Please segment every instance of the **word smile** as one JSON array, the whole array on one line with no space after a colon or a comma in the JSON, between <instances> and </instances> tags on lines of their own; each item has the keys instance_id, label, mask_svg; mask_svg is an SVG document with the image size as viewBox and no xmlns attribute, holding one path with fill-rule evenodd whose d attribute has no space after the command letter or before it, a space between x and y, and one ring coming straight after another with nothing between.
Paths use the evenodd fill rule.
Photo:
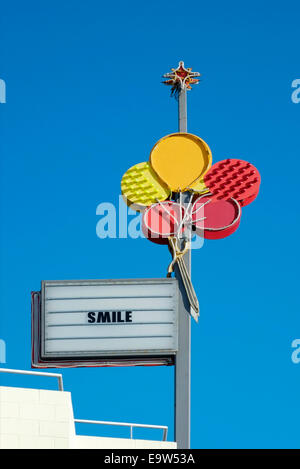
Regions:
<instances>
[{"instance_id":1,"label":"word smile","mask_svg":"<svg viewBox=\"0 0 300 469\"><path fill-rule=\"evenodd\" d=\"M132 311L101 311L99 312L89 312L88 315L88 323L131 323L132 321Z\"/></svg>"}]
</instances>

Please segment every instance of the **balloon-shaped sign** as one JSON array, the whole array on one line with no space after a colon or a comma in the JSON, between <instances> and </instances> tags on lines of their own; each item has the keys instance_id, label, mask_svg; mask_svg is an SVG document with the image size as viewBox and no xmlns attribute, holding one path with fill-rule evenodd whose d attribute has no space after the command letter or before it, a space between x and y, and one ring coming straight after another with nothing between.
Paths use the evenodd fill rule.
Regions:
<instances>
[{"instance_id":1,"label":"balloon-shaped sign","mask_svg":"<svg viewBox=\"0 0 300 469\"><path fill-rule=\"evenodd\" d=\"M202 179L211 166L212 162L212 156L211 151L207 144L200 138L194 135L187 133L175 133L164 137L156 143L151 152L150 157L150 162L153 168L158 175L173 192L185 191L196 182Z\"/></svg>"},{"instance_id":2,"label":"balloon-shaped sign","mask_svg":"<svg viewBox=\"0 0 300 469\"><path fill-rule=\"evenodd\" d=\"M121 191L128 205L135 210L142 210L158 201L164 201L170 196L171 192L169 188L161 181L148 162L143 162L131 167L124 175L121 182Z\"/></svg>"},{"instance_id":3,"label":"balloon-shaped sign","mask_svg":"<svg viewBox=\"0 0 300 469\"><path fill-rule=\"evenodd\" d=\"M142 225L143 232L146 237L147 238L157 244L168 244L168 238L171 236L176 236L179 230L182 234L184 227L181 223L185 213L183 207L174 202L168 201L153 205L144 211Z\"/></svg>"},{"instance_id":4,"label":"balloon-shaped sign","mask_svg":"<svg viewBox=\"0 0 300 469\"><path fill-rule=\"evenodd\" d=\"M207 239L221 239L231 235L236 231L240 223L241 215L241 206L235 199L219 200L213 200L210 194L198 198L194 204L192 210L192 224L194 229L198 235Z\"/></svg>"},{"instance_id":5,"label":"balloon-shaped sign","mask_svg":"<svg viewBox=\"0 0 300 469\"><path fill-rule=\"evenodd\" d=\"M261 178L257 169L251 163L236 159L227 159L213 165L204 178L204 182L212 194L212 198L219 200L233 198L239 202L241 206L245 206L252 202L257 196L259 191Z\"/></svg>"}]
</instances>

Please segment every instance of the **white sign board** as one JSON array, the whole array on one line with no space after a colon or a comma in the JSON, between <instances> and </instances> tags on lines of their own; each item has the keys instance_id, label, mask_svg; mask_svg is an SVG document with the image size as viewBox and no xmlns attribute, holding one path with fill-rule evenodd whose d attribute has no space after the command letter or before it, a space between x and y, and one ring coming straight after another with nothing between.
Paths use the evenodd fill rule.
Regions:
<instances>
[{"instance_id":1,"label":"white sign board","mask_svg":"<svg viewBox=\"0 0 300 469\"><path fill-rule=\"evenodd\" d=\"M178 345L178 320L177 316L178 294L178 285L176 279L140 279L136 280L43 281L40 298L40 320L39 335L40 353L42 361L79 359L87 361L91 358L96 360L127 359L137 358L141 359L150 358L175 357Z\"/></svg>"}]
</instances>

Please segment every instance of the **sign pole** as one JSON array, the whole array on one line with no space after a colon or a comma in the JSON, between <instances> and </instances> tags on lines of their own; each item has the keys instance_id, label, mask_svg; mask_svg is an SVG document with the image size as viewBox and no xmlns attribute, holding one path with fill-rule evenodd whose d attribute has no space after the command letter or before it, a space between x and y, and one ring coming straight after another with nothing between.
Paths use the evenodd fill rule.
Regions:
<instances>
[{"instance_id":1,"label":"sign pole","mask_svg":"<svg viewBox=\"0 0 300 469\"><path fill-rule=\"evenodd\" d=\"M178 321L178 350L175 360L175 396L174 401L175 409L175 420L174 424L175 430L175 439L178 449L190 449L190 416L191 376L191 318L190 313L191 309L178 265L176 262L174 268L175 275L178 281L180 292L178 308L179 317ZM178 131L181 133L187 133L187 89L191 89L191 85L199 83L200 72L192 72L192 68L185 68L183 61L180 61L177 69L171 68L172 72L165 74L163 77L169 79L163 83L172 86L172 94L178 98ZM176 196L176 200L185 205L189 203L192 196L191 192L179 192ZM191 250L188 250L183 259L188 273L191 279ZM181 248L183 248L186 241L190 241L191 237L191 230L185 230L185 239L183 239ZM185 164L183 155L182 160L182 167Z\"/></svg>"},{"instance_id":2,"label":"sign pole","mask_svg":"<svg viewBox=\"0 0 300 469\"><path fill-rule=\"evenodd\" d=\"M175 439L179 449L190 449L190 406L191 384L191 318L189 313L190 307L186 297L185 290L177 264L176 262L175 269L175 275L178 280L180 292L179 303L178 351L176 355L175 368ZM187 132L187 103L186 88L185 86L180 89L178 99L178 114L179 132ZM191 277L191 252L190 249L184 257L184 261L188 271ZM183 205L189 203L190 194L184 192L181 196Z\"/></svg>"},{"instance_id":3,"label":"sign pole","mask_svg":"<svg viewBox=\"0 0 300 469\"><path fill-rule=\"evenodd\" d=\"M183 132L183 133L187 132L187 95L186 88L184 85L184 87L180 89L178 99L178 128L179 132Z\"/></svg>"}]
</instances>

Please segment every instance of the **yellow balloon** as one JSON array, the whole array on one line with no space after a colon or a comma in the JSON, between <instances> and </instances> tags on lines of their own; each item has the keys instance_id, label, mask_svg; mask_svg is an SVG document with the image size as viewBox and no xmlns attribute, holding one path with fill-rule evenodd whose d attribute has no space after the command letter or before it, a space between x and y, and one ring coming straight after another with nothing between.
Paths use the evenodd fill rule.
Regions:
<instances>
[{"instance_id":1,"label":"yellow balloon","mask_svg":"<svg viewBox=\"0 0 300 469\"><path fill-rule=\"evenodd\" d=\"M151 204L166 200L171 194L170 190L159 178L152 168L149 162L143 162L131 167L124 175L121 182L121 190L127 204L136 210L142 210L146 207L151 205Z\"/></svg>"},{"instance_id":2,"label":"yellow balloon","mask_svg":"<svg viewBox=\"0 0 300 469\"><path fill-rule=\"evenodd\" d=\"M198 181L201 180L212 165L212 156L211 151L207 144L199 137L188 133L174 133L160 139L153 148L150 154L150 163L154 170L164 183L174 192L185 191Z\"/></svg>"}]
</instances>

